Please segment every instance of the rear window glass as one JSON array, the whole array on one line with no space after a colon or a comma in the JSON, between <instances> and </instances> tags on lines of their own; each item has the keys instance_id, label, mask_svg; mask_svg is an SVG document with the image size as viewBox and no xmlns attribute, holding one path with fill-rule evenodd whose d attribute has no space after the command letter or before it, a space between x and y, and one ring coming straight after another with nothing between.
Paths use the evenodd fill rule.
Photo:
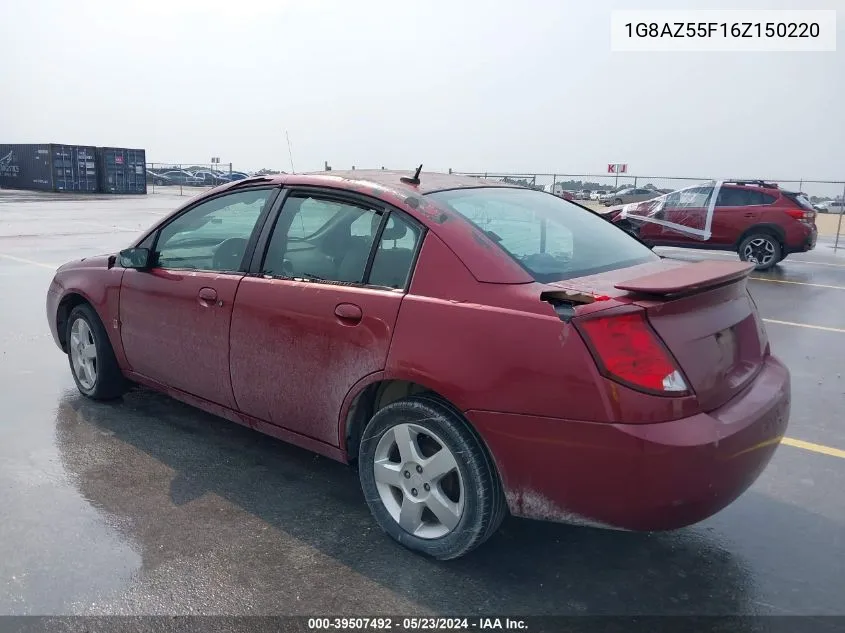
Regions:
<instances>
[{"instance_id":1,"label":"rear window glass","mask_svg":"<svg viewBox=\"0 0 845 633\"><path fill-rule=\"evenodd\" d=\"M799 206L808 211L814 211L815 213L815 208L812 203L807 196L803 193L798 193L784 192L784 195L796 202Z\"/></svg>"},{"instance_id":2,"label":"rear window glass","mask_svg":"<svg viewBox=\"0 0 845 633\"><path fill-rule=\"evenodd\" d=\"M544 283L588 275L635 265L660 259L652 251L623 231L597 215L562 198L534 190L510 188L476 188L445 191L428 194L429 198L447 206L481 230L530 273L535 280Z\"/></svg>"}]
</instances>

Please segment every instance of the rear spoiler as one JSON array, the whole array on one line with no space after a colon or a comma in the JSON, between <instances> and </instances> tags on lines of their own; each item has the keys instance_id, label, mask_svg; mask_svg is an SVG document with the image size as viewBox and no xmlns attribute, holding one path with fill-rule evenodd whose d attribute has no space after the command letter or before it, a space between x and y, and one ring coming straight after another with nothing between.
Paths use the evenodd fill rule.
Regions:
<instances>
[{"instance_id":1,"label":"rear spoiler","mask_svg":"<svg viewBox=\"0 0 845 633\"><path fill-rule=\"evenodd\" d=\"M732 283L746 278L755 267L754 264L744 262L712 261L700 261L668 270L616 283L614 287L621 290L660 296L675 296L692 294L707 289Z\"/></svg>"}]
</instances>

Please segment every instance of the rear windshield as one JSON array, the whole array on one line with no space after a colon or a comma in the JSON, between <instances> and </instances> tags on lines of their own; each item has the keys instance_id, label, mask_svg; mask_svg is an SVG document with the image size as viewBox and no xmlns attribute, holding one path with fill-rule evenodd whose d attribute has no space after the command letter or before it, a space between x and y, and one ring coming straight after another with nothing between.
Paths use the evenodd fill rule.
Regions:
<instances>
[{"instance_id":1,"label":"rear windshield","mask_svg":"<svg viewBox=\"0 0 845 633\"><path fill-rule=\"evenodd\" d=\"M815 211L815 209L810 201L804 193L783 192L785 195L793 200L797 203L804 209L808 211Z\"/></svg>"},{"instance_id":2,"label":"rear windshield","mask_svg":"<svg viewBox=\"0 0 845 633\"><path fill-rule=\"evenodd\" d=\"M429 198L447 206L484 232L524 268L539 282L547 283L631 266L660 259L651 250L596 214L556 196L530 189L502 188L495 187L444 191L428 194Z\"/></svg>"}]
</instances>

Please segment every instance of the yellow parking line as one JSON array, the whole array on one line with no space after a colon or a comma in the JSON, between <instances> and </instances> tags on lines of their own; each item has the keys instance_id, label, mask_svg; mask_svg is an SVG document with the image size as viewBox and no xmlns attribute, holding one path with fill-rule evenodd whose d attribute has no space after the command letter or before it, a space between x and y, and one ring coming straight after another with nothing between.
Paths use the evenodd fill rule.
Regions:
<instances>
[{"instance_id":1,"label":"yellow parking line","mask_svg":"<svg viewBox=\"0 0 845 633\"><path fill-rule=\"evenodd\" d=\"M8 259L9 260L36 266L49 269L55 271L59 266L59 265L40 262L35 261L6 254L0 253L0 258Z\"/></svg>"},{"instance_id":2,"label":"yellow parking line","mask_svg":"<svg viewBox=\"0 0 845 633\"><path fill-rule=\"evenodd\" d=\"M839 458L845 459L845 450L843 450L827 446L787 437L785 437L780 441L783 444Z\"/></svg>"},{"instance_id":3,"label":"yellow parking line","mask_svg":"<svg viewBox=\"0 0 845 633\"><path fill-rule=\"evenodd\" d=\"M751 280L769 282L779 283L792 284L824 288L845 290L845 286L839 286L796 281L766 278L760 277L750 277Z\"/></svg>"},{"instance_id":4,"label":"yellow parking line","mask_svg":"<svg viewBox=\"0 0 845 633\"><path fill-rule=\"evenodd\" d=\"M845 333L845 329L822 326L802 323L791 322L764 318L763 321L767 323L807 328L840 333Z\"/></svg>"}]
</instances>

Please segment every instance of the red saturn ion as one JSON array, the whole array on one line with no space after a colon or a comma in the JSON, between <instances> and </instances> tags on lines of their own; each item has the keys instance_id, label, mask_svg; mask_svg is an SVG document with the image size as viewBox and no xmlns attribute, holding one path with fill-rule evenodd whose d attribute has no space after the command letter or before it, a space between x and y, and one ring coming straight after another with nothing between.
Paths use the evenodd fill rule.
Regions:
<instances>
[{"instance_id":1,"label":"red saturn ion","mask_svg":"<svg viewBox=\"0 0 845 633\"><path fill-rule=\"evenodd\" d=\"M123 252L70 262L58 270L46 296L49 325L82 394L95 399L118 398L132 382L156 389L212 413L343 462L356 462L364 497L379 525L402 545L440 559L458 558L493 535L505 514L634 530L671 530L703 520L731 503L759 477L785 432L790 408L790 375L771 353L766 332L745 283L753 264L721 261L690 263L662 259L629 234L587 210L550 193L467 177L381 171L248 178L223 185L194 199L155 225Z\"/></svg>"}]
</instances>

